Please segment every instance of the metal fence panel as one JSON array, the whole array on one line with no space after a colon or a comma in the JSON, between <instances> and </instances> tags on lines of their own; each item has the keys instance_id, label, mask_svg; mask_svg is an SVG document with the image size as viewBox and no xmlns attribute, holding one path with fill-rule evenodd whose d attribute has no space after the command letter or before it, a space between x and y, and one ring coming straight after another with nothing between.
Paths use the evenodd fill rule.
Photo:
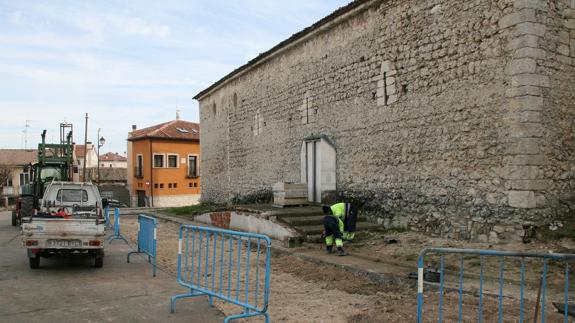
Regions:
<instances>
[{"instance_id":1,"label":"metal fence panel","mask_svg":"<svg viewBox=\"0 0 575 323\"><path fill-rule=\"evenodd\" d=\"M242 307L243 313L226 317L225 322L234 319L259 315L264 315L266 322L270 322L267 311L269 294L270 274L271 240L264 235L188 225L181 225L179 233L178 262L178 281L180 285L190 289L190 293L173 296L171 300L171 311L175 311L175 303L177 299L203 295L207 295L211 305L214 297Z\"/></svg>"},{"instance_id":2,"label":"metal fence panel","mask_svg":"<svg viewBox=\"0 0 575 323\"><path fill-rule=\"evenodd\" d=\"M130 255L139 253L143 253L148 255L148 262L152 264L153 268L153 276L156 276L157 235L157 221L155 218L141 214L138 216L138 220L137 251L129 252L127 256L127 262L130 263Z\"/></svg>"},{"instance_id":3,"label":"metal fence panel","mask_svg":"<svg viewBox=\"0 0 575 323\"><path fill-rule=\"evenodd\" d=\"M437 317L437 322L442 322L444 318L444 308L446 289L457 292L457 322L470 321L469 312L476 309L476 315L473 321L482 322L503 322L518 319L520 323L525 322L527 318L527 310L534 310L533 321L544 323L550 314L546 312L547 297L553 292L553 297L562 303L553 303L562 314L562 319L565 323L569 322L569 276L570 266L575 260L575 254L517 252L473 249L441 248L428 248L421 252L418 261L417 322L423 323L425 313L428 322ZM424 279L427 273L424 265L426 256L439 256L439 279L438 284L428 284L439 290L436 302L438 308L431 307L427 314L424 308ZM537 273L534 285L538 285L535 304L528 307L525 303L533 301L526 298L527 290L527 270ZM449 287L445 284L447 264L454 268L452 275L458 281L455 287ZM478 258L479 273L469 271L465 264L465 260ZM488 277L486 272L488 268L486 264L489 259L497 260L493 267L494 276ZM487 299L489 295L491 304L490 318L486 318ZM457 258L459 265L448 264L446 257ZM464 294L471 294L473 300L464 306ZM551 275L550 268L551 262L556 270ZM491 286L491 293L486 293L486 285ZM504 300L517 300L519 304L508 301L506 305ZM555 283L550 289L550 276ZM464 290L464 283L469 284L469 290ZM465 275L474 279L464 280ZM513 311L513 317L505 316ZM514 280L518 274L519 280ZM467 315L464 319L464 310Z\"/></svg>"},{"instance_id":4,"label":"metal fence panel","mask_svg":"<svg viewBox=\"0 0 575 323\"><path fill-rule=\"evenodd\" d=\"M121 235L120 228L120 212L119 208L114 208L114 224L113 228L114 230L114 234L108 237L109 243L110 243L114 240L122 240L128 243L128 242L125 237Z\"/></svg>"}]
</instances>

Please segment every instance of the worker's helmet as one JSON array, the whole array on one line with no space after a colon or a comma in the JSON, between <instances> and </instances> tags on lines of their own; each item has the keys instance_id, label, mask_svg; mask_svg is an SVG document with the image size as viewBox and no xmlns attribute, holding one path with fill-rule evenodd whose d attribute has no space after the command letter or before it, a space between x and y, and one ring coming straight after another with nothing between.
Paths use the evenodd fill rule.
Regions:
<instances>
[{"instance_id":1,"label":"worker's helmet","mask_svg":"<svg viewBox=\"0 0 575 323\"><path fill-rule=\"evenodd\" d=\"M328 205L323 205L322 208L323 213L327 215L328 214L332 214L332 211L330 206Z\"/></svg>"}]
</instances>

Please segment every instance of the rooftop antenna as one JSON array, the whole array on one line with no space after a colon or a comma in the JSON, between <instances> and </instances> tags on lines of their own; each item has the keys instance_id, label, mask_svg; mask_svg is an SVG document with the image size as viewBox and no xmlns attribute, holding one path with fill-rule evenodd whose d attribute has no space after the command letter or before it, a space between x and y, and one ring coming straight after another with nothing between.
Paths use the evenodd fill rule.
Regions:
<instances>
[{"instance_id":1,"label":"rooftop antenna","mask_svg":"<svg viewBox=\"0 0 575 323\"><path fill-rule=\"evenodd\" d=\"M30 124L30 120L25 120L25 127L23 131L24 135L24 149L27 149L27 140L28 128L30 127L29 122Z\"/></svg>"}]
</instances>

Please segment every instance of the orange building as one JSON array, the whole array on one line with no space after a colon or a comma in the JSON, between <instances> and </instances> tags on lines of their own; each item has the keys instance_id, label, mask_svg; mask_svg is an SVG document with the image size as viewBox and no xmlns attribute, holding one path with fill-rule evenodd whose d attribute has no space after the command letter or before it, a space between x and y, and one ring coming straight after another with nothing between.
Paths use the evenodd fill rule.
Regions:
<instances>
[{"instance_id":1,"label":"orange building","mask_svg":"<svg viewBox=\"0 0 575 323\"><path fill-rule=\"evenodd\" d=\"M199 165L200 157L199 124L180 120L176 120L137 130L134 125L128 137L128 186L130 191L132 206L145 206L158 207L191 205L199 202L200 194L200 186Z\"/></svg>"}]
</instances>

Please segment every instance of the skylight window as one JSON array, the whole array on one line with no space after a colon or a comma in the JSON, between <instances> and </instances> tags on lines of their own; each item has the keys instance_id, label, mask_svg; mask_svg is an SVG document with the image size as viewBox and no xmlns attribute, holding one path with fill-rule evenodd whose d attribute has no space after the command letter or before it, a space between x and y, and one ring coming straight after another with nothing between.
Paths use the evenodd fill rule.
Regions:
<instances>
[{"instance_id":1,"label":"skylight window","mask_svg":"<svg viewBox=\"0 0 575 323\"><path fill-rule=\"evenodd\" d=\"M192 129L193 134L194 133L198 133L198 130L194 129Z\"/></svg>"},{"instance_id":2,"label":"skylight window","mask_svg":"<svg viewBox=\"0 0 575 323\"><path fill-rule=\"evenodd\" d=\"M179 132L184 133L188 133L190 132L186 129L182 128L177 127L179 128L176 128Z\"/></svg>"}]
</instances>

